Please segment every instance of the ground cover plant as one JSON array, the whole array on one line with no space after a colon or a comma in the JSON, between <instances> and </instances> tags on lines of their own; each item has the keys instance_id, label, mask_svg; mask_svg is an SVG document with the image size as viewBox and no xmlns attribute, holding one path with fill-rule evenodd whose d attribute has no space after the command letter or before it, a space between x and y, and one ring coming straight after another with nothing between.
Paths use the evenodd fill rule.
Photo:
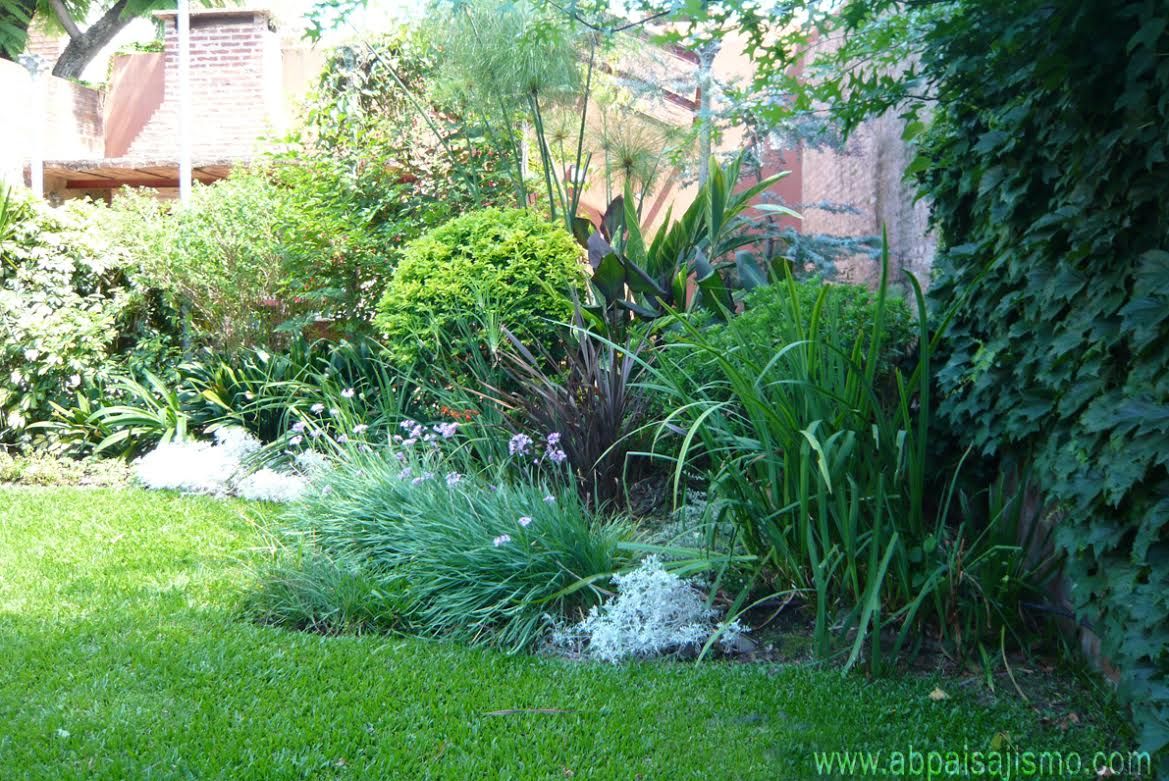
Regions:
<instances>
[{"instance_id":1,"label":"ground cover plant","mask_svg":"<svg viewBox=\"0 0 1169 781\"><path fill-rule=\"evenodd\" d=\"M516 779L643 776L706 779L714 766L725 778L813 778L815 750L974 747L1013 746L1087 752L1114 746L1116 729L1097 696L1068 686L1029 690L1036 710L1022 702L1002 676L995 691L929 677L876 681L807 666L638 663L619 667L532 656L510 656L451 643L378 635L330 637L263 626L239 620L265 523L256 506L138 491L0 489L0 649L6 664L0 683L0 771L10 779L120 779L137 777L230 779L373 778L462 778L503 773ZM1016 671L1023 686L1045 677Z\"/></svg>"}]
</instances>

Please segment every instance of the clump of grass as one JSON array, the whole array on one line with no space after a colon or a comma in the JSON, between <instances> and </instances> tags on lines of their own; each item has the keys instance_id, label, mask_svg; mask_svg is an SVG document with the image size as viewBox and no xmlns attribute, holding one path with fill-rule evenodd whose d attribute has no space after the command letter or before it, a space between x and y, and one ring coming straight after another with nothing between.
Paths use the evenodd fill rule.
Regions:
<instances>
[{"instance_id":1,"label":"clump of grass","mask_svg":"<svg viewBox=\"0 0 1169 781\"><path fill-rule=\"evenodd\" d=\"M428 458L396 458L393 452L356 453L307 498L286 508L283 517L290 538L309 548L296 566L280 565L267 575L252 614L264 621L331 630L396 625L418 634L456 638L472 644L489 644L514 653L537 644L553 620L578 618L601 600L603 583L630 560L618 545L632 533L625 521L599 518L588 512L574 491L532 483L492 483L486 476L462 475L433 453Z\"/></svg>"}]
</instances>

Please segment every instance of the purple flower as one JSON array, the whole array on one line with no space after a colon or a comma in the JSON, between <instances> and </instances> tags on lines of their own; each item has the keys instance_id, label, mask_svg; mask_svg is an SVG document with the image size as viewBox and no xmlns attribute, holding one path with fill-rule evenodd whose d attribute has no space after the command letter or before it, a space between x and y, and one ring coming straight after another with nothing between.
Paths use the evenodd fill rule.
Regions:
<instances>
[{"instance_id":1,"label":"purple flower","mask_svg":"<svg viewBox=\"0 0 1169 781\"><path fill-rule=\"evenodd\" d=\"M532 439L525 434L516 434L509 440L509 454L513 456L518 455L526 455L531 447Z\"/></svg>"},{"instance_id":2,"label":"purple flower","mask_svg":"<svg viewBox=\"0 0 1169 781\"><path fill-rule=\"evenodd\" d=\"M354 434L360 434L368 430L369 426L365 424L358 424L353 427Z\"/></svg>"},{"instance_id":3,"label":"purple flower","mask_svg":"<svg viewBox=\"0 0 1169 781\"><path fill-rule=\"evenodd\" d=\"M297 421L291 427L292 431L299 433L303 432L306 428L306 423L303 421Z\"/></svg>"},{"instance_id":4,"label":"purple flower","mask_svg":"<svg viewBox=\"0 0 1169 781\"><path fill-rule=\"evenodd\" d=\"M409 478L412 473L411 467L405 466L400 470L399 476L401 479L405 479Z\"/></svg>"},{"instance_id":5,"label":"purple flower","mask_svg":"<svg viewBox=\"0 0 1169 781\"><path fill-rule=\"evenodd\" d=\"M293 446L299 445L303 441L303 437L299 435L295 435L289 439L289 444Z\"/></svg>"},{"instance_id":6,"label":"purple flower","mask_svg":"<svg viewBox=\"0 0 1169 781\"><path fill-rule=\"evenodd\" d=\"M547 455L554 463L559 464L563 463L567 458L567 454L562 450L558 448L553 448L548 450Z\"/></svg>"},{"instance_id":7,"label":"purple flower","mask_svg":"<svg viewBox=\"0 0 1169 781\"><path fill-rule=\"evenodd\" d=\"M449 422L436 425L433 429L444 439L448 439L454 436L458 428L458 423L454 422Z\"/></svg>"},{"instance_id":8,"label":"purple flower","mask_svg":"<svg viewBox=\"0 0 1169 781\"><path fill-rule=\"evenodd\" d=\"M529 516L521 516L518 520L519 525L523 527L527 527L532 523L533 519Z\"/></svg>"},{"instance_id":9,"label":"purple flower","mask_svg":"<svg viewBox=\"0 0 1169 781\"><path fill-rule=\"evenodd\" d=\"M543 501L549 504L553 504L556 502L556 498L553 495L549 494L544 497Z\"/></svg>"},{"instance_id":10,"label":"purple flower","mask_svg":"<svg viewBox=\"0 0 1169 781\"><path fill-rule=\"evenodd\" d=\"M338 444L344 444L348 443L349 439L347 435L341 434L337 439Z\"/></svg>"},{"instance_id":11,"label":"purple flower","mask_svg":"<svg viewBox=\"0 0 1169 781\"><path fill-rule=\"evenodd\" d=\"M412 447L416 443L416 439L412 438L408 438L401 441L401 443L404 447L408 448Z\"/></svg>"},{"instance_id":12,"label":"purple flower","mask_svg":"<svg viewBox=\"0 0 1169 781\"><path fill-rule=\"evenodd\" d=\"M547 445L551 447L558 445L561 439L561 434L558 432L554 432L548 434L546 438Z\"/></svg>"},{"instance_id":13,"label":"purple flower","mask_svg":"<svg viewBox=\"0 0 1169 781\"><path fill-rule=\"evenodd\" d=\"M347 388L341 391L341 396L348 399L353 398L355 394L355 390L352 388Z\"/></svg>"},{"instance_id":14,"label":"purple flower","mask_svg":"<svg viewBox=\"0 0 1169 781\"><path fill-rule=\"evenodd\" d=\"M310 410L314 413L320 413L325 409L325 405L322 403L316 403L311 406Z\"/></svg>"},{"instance_id":15,"label":"purple flower","mask_svg":"<svg viewBox=\"0 0 1169 781\"><path fill-rule=\"evenodd\" d=\"M417 424L412 420L406 419L400 422L399 427L403 430L408 430L414 427Z\"/></svg>"},{"instance_id":16,"label":"purple flower","mask_svg":"<svg viewBox=\"0 0 1169 781\"><path fill-rule=\"evenodd\" d=\"M337 417L340 413L340 411L336 408L330 408L329 412L331 417Z\"/></svg>"},{"instance_id":17,"label":"purple flower","mask_svg":"<svg viewBox=\"0 0 1169 781\"><path fill-rule=\"evenodd\" d=\"M512 541L509 534L503 534L498 536L493 539L493 543L495 547L499 547Z\"/></svg>"},{"instance_id":18,"label":"purple flower","mask_svg":"<svg viewBox=\"0 0 1169 781\"><path fill-rule=\"evenodd\" d=\"M456 485L461 481L462 477L459 473L455 472L451 472L446 475L445 480L448 487L452 488Z\"/></svg>"}]
</instances>

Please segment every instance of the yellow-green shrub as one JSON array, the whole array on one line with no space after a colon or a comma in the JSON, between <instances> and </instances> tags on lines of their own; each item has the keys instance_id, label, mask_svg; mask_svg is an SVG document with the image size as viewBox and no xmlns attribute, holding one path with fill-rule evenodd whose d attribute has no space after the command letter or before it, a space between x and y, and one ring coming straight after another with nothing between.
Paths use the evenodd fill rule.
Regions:
<instances>
[{"instance_id":1,"label":"yellow-green shrub","mask_svg":"<svg viewBox=\"0 0 1169 781\"><path fill-rule=\"evenodd\" d=\"M392 359L403 364L428 360L467 348L467 340L492 340L501 324L526 342L534 343L554 336L557 322L566 322L573 313L569 290L584 286L585 268L580 248L568 233L528 210L491 208L464 214L408 244L381 300L375 324L385 335Z\"/></svg>"}]
</instances>

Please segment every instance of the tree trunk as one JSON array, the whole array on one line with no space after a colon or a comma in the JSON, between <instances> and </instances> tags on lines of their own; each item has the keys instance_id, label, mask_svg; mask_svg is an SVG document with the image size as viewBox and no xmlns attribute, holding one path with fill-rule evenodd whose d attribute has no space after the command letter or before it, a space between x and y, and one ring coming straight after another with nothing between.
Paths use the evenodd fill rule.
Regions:
<instances>
[{"instance_id":1,"label":"tree trunk","mask_svg":"<svg viewBox=\"0 0 1169 781\"><path fill-rule=\"evenodd\" d=\"M713 117L712 113L713 63L721 45L719 41L711 41L700 48L698 52L699 60L698 78L699 88L699 156L698 179L700 186L705 184L709 173L710 158L712 151Z\"/></svg>"},{"instance_id":2,"label":"tree trunk","mask_svg":"<svg viewBox=\"0 0 1169 781\"><path fill-rule=\"evenodd\" d=\"M80 35L72 38L54 66L53 75L61 78L78 79L91 60L123 29L136 17L125 12L129 0L118 0L103 16Z\"/></svg>"}]
</instances>

